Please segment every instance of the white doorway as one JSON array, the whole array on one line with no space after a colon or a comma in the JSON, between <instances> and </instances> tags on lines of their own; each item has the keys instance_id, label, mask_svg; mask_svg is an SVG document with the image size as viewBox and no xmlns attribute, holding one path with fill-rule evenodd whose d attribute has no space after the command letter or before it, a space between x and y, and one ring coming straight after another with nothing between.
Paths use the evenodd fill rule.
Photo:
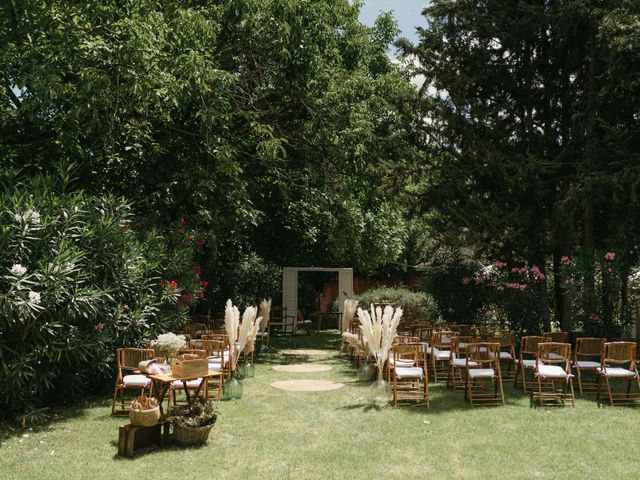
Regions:
<instances>
[{"instance_id":1,"label":"white doorway","mask_svg":"<svg viewBox=\"0 0 640 480\"><path fill-rule=\"evenodd\" d=\"M339 315L341 316L345 298L353 296L353 268L332 268L310 267L283 267L283 273L282 306L286 308L287 316L292 317L294 324L294 330L297 322L298 300L298 276L299 272L334 272L338 273L338 305Z\"/></svg>"}]
</instances>

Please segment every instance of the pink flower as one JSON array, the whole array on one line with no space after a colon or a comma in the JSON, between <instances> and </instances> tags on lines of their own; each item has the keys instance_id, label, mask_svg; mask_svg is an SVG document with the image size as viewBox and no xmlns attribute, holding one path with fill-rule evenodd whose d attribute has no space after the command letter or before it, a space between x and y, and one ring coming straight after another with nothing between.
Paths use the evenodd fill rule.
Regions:
<instances>
[{"instance_id":1,"label":"pink flower","mask_svg":"<svg viewBox=\"0 0 640 480\"><path fill-rule=\"evenodd\" d=\"M468 285L471 281L470 277L466 276L464 278L463 276L462 283L464 285Z\"/></svg>"},{"instance_id":2,"label":"pink flower","mask_svg":"<svg viewBox=\"0 0 640 480\"><path fill-rule=\"evenodd\" d=\"M520 270L516 267L513 267L511 270L512 273L518 273L519 271Z\"/></svg>"},{"instance_id":3,"label":"pink flower","mask_svg":"<svg viewBox=\"0 0 640 480\"><path fill-rule=\"evenodd\" d=\"M519 287L520 290L523 291L527 288L527 285L525 284L520 284Z\"/></svg>"},{"instance_id":4,"label":"pink flower","mask_svg":"<svg viewBox=\"0 0 640 480\"><path fill-rule=\"evenodd\" d=\"M196 266L194 270L195 276L198 278L200 278L202 271L200 266Z\"/></svg>"},{"instance_id":5,"label":"pink flower","mask_svg":"<svg viewBox=\"0 0 640 480\"><path fill-rule=\"evenodd\" d=\"M570 263L570 258L567 256L562 256L561 259L560 263L563 265L569 265Z\"/></svg>"},{"instance_id":6,"label":"pink flower","mask_svg":"<svg viewBox=\"0 0 640 480\"><path fill-rule=\"evenodd\" d=\"M612 252L607 252L604 257L606 261L611 261L615 260L616 254Z\"/></svg>"},{"instance_id":7,"label":"pink flower","mask_svg":"<svg viewBox=\"0 0 640 480\"><path fill-rule=\"evenodd\" d=\"M497 269L499 270L506 266L506 264L500 261L494 261L492 265Z\"/></svg>"},{"instance_id":8,"label":"pink flower","mask_svg":"<svg viewBox=\"0 0 640 480\"><path fill-rule=\"evenodd\" d=\"M491 317L493 315L493 311L490 309L486 309L484 313L485 316L487 317Z\"/></svg>"},{"instance_id":9,"label":"pink flower","mask_svg":"<svg viewBox=\"0 0 640 480\"><path fill-rule=\"evenodd\" d=\"M95 325L95 329L96 329L100 331L104 330L105 324L101 322Z\"/></svg>"},{"instance_id":10,"label":"pink flower","mask_svg":"<svg viewBox=\"0 0 640 480\"><path fill-rule=\"evenodd\" d=\"M172 280L172 281L168 283L168 287L172 289L177 289L177 282L174 280Z\"/></svg>"}]
</instances>

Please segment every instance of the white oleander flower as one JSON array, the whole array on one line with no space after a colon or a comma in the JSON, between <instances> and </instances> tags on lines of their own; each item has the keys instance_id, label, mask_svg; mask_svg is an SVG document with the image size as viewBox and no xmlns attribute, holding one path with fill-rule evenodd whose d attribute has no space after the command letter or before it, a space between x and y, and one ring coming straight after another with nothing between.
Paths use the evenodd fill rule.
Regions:
<instances>
[{"instance_id":1,"label":"white oleander flower","mask_svg":"<svg viewBox=\"0 0 640 480\"><path fill-rule=\"evenodd\" d=\"M26 219L32 223L35 224L40 224L41 218L41 217L40 213L34 210L30 209L25 213L25 215Z\"/></svg>"},{"instance_id":2,"label":"white oleander flower","mask_svg":"<svg viewBox=\"0 0 640 480\"><path fill-rule=\"evenodd\" d=\"M29 294L29 302L36 305L39 305L41 301L41 297L40 293L32 291L30 291Z\"/></svg>"},{"instance_id":3,"label":"white oleander flower","mask_svg":"<svg viewBox=\"0 0 640 480\"><path fill-rule=\"evenodd\" d=\"M26 267L25 267L20 264L13 264L13 265L10 270L11 274L12 274L17 277L20 277L24 275L27 271Z\"/></svg>"},{"instance_id":4,"label":"white oleander flower","mask_svg":"<svg viewBox=\"0 0 640 480\"><path fill-rule=\"evenodd\" d=\"M15 221L20 223L22 222L24 218L21 214L17 213L15 214L14 215L14 219L17 220Z\"/></svg>"}]
</instances>

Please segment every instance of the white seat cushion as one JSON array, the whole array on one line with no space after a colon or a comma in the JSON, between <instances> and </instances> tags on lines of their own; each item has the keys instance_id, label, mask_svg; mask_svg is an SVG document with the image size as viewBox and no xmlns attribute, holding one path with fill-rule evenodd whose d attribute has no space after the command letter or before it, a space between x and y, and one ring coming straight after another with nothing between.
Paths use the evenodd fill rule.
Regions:
<instances>
[{"instance_id":1,"label":"white seat cushion","mask_svg":"<svg viewBox=\"0 0 640 480\"><path fill-rule=\"evenodd\" d=\"M590 361L576 361L578 362L574 362L574 367L578 368L587 369L595 369L600 368L601 365L600 362Z\"/></svg>"},{"instance_id":2,"label":"white seat cushion","mask_svg":"<svg viewBox=\"0 0 640 480\"><path fill-rule=\"evenodd\" d=\"M546 358L550 360L560 360L564 358L564 357L553 352L548 352Z\"/></svg>"},{"instance_id":3,"label":"white seat cushion","mask_svg":"<svg viewBox=\"0 0 640 480\"><path fill-rule=\"evenodd\" d=\"M186 382L187 384L187 388L190 389L198 389L202 381L202 377L197 379ZM172 387L175 389L183 389L184 387L183 382L179 380L177 380L172 382Z\"/></svg>"},{"instance_id":4,"label":"white seat cushion","mask_svg":"<svg viewBox=\"0 0 640 480\"><path fill-rule=\"evenodd\" d=\"M466 366L467 362L465 358L455 358L451 360L451 364L453 364L455 368L456 367L462 368ZM472 368L478 365L477 362L470 361L469 364Z\"/></svg>"},{"instance_id":5,"label":"white seat cushion","mask_svg":"<svg viewBox=\"0 0 640 480\"><path fill-rule=\"evenodd\" d=\"M209 370L214 370L218 371L222 370L222 366L220 361L218 360L209 360L208 365Z\"/></svg>"},{"instance_id":6,"label":"white seat cushion","mask_svg":"<svg viewBox=\"0 0 640 480\"><path fill-rule=\"evenodd\" d=\"M398 367L402 367L404 368L408 367L412 367L415 365L414 364L413 360L402 359L398 359L396 363L395 359L392 357L389 358L389 364L393 366L397 364Z\"/></svg>"},{"instance_id":7,"label":"white seat cushion","mask_svg":"<svg viewBox=\"0 0 640 480\"><path fill-rule=\"evenodd\" d=\"M538 375L544 378L552 378L563 379L567 377L567 373L563 368L559 366L551 365L540 364L538 368L537 375Z\"/></svg>"},{"instance_id":8,"label":"white seat cushion","mask_svg":"<svg viewBox=\"0 0 640 480\"><path fill-rule=\"evenodd\" d=\"M439 360L449 360L451 357L451 352L446 350L440 350L434 347L433 346L432 352L436 359Z\"/></svg>"},{"instance_id":9,"label":"white seat cushion","mask_svg":"<svg viewBox=\"0 0 640 480\"><path fill-rule=\"evenodd\" d=\"M419 378L423 377L423 369L419 367L395 367L395 373L398 378Z\"/></svg>"},{"instance_id":10,"label":"white seat cushion","mask_svg":"<svg viewBox=\"0 0 640 480\"><path fill-rule=\"evenodd\" d=\"M511 354L508 352L501 351L499 354L499 358L502 360L511 360L512 358Z\"/></svg>"},{"instance_id":11,"label":"white seat cushion","mask_svg":"<svg viewBox=\"0 0 640 480\"><path fill-rule=\"evenodd\" d=\"M530 359L525 359L521 361L523 368L535 368L536 362L536 360ZM519 359L518 362L519 363L520 363Z\"/></svg>"},{"instance_id":12,"label":"white seat cushion","mask_svg":"<svg viewBox=\"0 0 640 480\"><path fill-rule=\"evenodd\" d=\"M606 367L605 371L601 373L609 377L634 377L634 378L638 375L637 373L627 369L619 367Z\"/></svg>"},{"instance_id":13,"label":"white seat cushion","mask_svg":"<svg viewBox=\"0 0 640 480\"><path fill-rule=\"evenodd\" d=\"M142 375L130 374L132 375L127 375L123 377L123 384L127 387L141 387L139 388L147 387L151 385L151 381L147 376Z\"/></svg>"},{"instance_id":14,"label":"white seat cushion","mask_svg":"<svg viewBox=\"0 0 640 480\"><path fill-rule=\"evenodd\" d=\"M475 369L470 369L468 373L470 378L491 378L495 376L495 372L494 369L488 368L473 368Z\"/></svg>"}]
</instances>

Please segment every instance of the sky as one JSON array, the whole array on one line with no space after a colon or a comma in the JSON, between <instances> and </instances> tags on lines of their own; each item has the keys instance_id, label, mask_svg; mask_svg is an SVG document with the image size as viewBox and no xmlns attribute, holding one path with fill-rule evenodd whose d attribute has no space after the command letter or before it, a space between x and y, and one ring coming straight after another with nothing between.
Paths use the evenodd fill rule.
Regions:
<instances>
[{"instance_id":1,"label":"sky","mask_svg":"<svg viewBox=\"0 0 640 480\"><path fill-rule=\"evenodd\" d=\"M429 3L428 0L365 0L360 15L360 22L371 26L380 12L393 11L393 15L397 22L401 31L401 36L405 37L413 42L417 42L417 36L415 32L415 26L424 24L424 17L421 16L422 9Z\"/></svg>"}]
</instances>

